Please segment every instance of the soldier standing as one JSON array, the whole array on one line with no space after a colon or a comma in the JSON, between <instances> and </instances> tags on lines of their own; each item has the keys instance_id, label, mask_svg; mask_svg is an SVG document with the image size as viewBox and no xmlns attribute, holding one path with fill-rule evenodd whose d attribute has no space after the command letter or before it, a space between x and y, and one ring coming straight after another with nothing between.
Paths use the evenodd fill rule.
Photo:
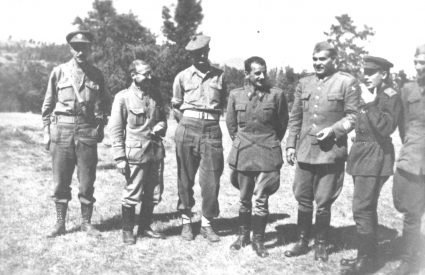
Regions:
<instances>
[{"instance_id":1,"label":"soldier standing","mask_svg":"<svg viewBox=\"0 0 425 275\"><path fill-rule=\"evenodd\" d=\"M378 225L377 208L378 199L382 186L393 173L393 167L395 158L394 147L390 136L395 130L402 116L402 105L400 95L390 86L390 69L394 65L384 58L370 56L365 56L363 60L364 83L360 84L361 90L360 110L357 115L355 128L356 136L347 160L347 173L353 176L354 185L353 200L353 216L356 223L358 240L357 257L352 259L341 259L342 270L344 274L361 274L374 271L377 253L377 229Z\"/></svg>"},{"instance_id":2,"label":"soldier standing","mask_svg":"<svg viewBox=\"0 0 425 275\"><path fill-rule=\"evenodd\" d=\"M104 89L104 79L101 72L87 61L93 36L90 32L81 30L67 34L66 39L70 45L73 57L70 61L54 68L50 76L42 108L42 116L44 127L44 142L47 148L51 150L53 170L54 192L52 197L56 205L57 217L57 222L49 237L65 234L65 220L68 203L71 199L71 190L70 186L74 170L76 165L79 184L79 192L78 196L81 204L82 221L81 230L86 232L90 235L99 236L99 232L91 224L92 211L95 200L93 196L97 162L97 143L103 139L103 128L106 123L106 106L107 96Z\"/></svg>"},{"instance_id":3,"label":"soldier standing","mask_svg":"<svg viewBox=\"0 0 425 275\"><path fill-rule=\"evenodd\" d=\"M401 90L401 97L403 105L403 112L404 116L403 125L400 130L403 143L396 166L396 170L393 181L393 198L396 209L404 214L403 232L402 236L401 263L394 273L398 275L410 274L417 272L419 268L418 258L418 251L420 247L421 233L421 219L425 210L425 141L424 137L425 129L425 44L417 47L414 58L414 62L417 73L417 77L416 81L405 84Z\"/></svg>"},{"instance_id":4,"label":"soldier standing","mask_svg":"<svg viewBox=\"0 0 425 275\"><path fill-rule=\"evenodd\" d=\"M267 82L267 69L265 59L256 56L248 58L245 62L245 75L247 83L244 87L236 89L230 92L228 104L226 121L230 136L234 142L229 154L228 162L232 170L232 182L240 191L239 224L240 228L237 240L231 245L231 249L238 250L250 243L251 219L252 214L252 222L253 238L252 247L261 258L269 255L264 245L264 234L269 212L268 203L269 196L273 194L278 190L280 183L280 169L283 163L282 151L280 143L285 133L288 121L288 108L285 96L281 89L271 87ZM253 195L255 203L252 207L252 199Z\"/></svg>"},{"instance_id":5,"label":"soldier standing","mask_svg":"<svg viewBox=\"0 0 425 275\"><path fill-rule=\"evenodd\" d=\"M313 201L317 204L316 219L315 260L328 261L327 243L327 234L329 229L331 216L331 206L341 192L344 176L344 165L347 155L347 133L353 129L359 101L359 94L355 86L356 80L350 74L336 71L336 63L337 51L327 42L321 42L315 45L313 53L313 66L316 74L305 77L300 80L295 92L295 98L289 120L289 134L287 140L287 162L292 165L297 161L293 190L298 203L298 220L299 240L292 249L285 252L285 256L290 257L297 256L308 252L308 241L312 223Z\"/></svg>"},{"instance_id":6,"label":"soldier standing","mask_svg":"<svg viewBox=\"0 0 425 275\"><path fill-rule=\"evenodd\" d=\"M152 229L151 225L154 206L161 199L155 191L163 181L162 174L158 173L162 168L165 152L161 137L165 136L167 125L162 101L156 84L152 77L152 71L150 65L141 60L136 60L131 63L129 70L133 82L129 88L118 93L115 97L111 113L110 126L114 159L116 160L118 170L126 177L126 184L123 192L122 203L123 235L123 243L134 244L136 240L133 234L135 219L135 205L142 201L140 215L139 234L155 238L164 238L163 234Z\"/></svg>"},{"instance_id":7,"label":"soldier standing","mask_svg":"<svg viewBox=\"0 0 425 275\"><path fill-rule=\"evenodd\" d=\"M182 226L181 237L186 240L193 240L193 234L191 224L191 209L195 203L193 196L193 189L196 173L199 168L199 182L201 187L202 207L201 234L211 242L219 242L219 237L211 226L211 220L219 215L219 205L218 198L220 179L223 169L223 158L222 135L219 123L220 116L226 95L226 89L222 71L211 66L208 60L210 36L196 35L190 40L185 49L189 52L192 58L193 65L179 73L174 80L173 89L172 107L176 118L179 123L176 129L175 135L178 178L178 208L181 212Z\"/></svg>"}]
</instances>

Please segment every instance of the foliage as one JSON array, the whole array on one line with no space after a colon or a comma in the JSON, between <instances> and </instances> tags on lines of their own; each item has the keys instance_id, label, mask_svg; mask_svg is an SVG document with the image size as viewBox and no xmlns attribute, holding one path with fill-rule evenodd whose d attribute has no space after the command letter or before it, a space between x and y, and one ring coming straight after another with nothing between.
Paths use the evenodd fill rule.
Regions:
<instances>
[{"instance_id":1,"label":"foliage","mask_svg":"<svg viewBox=\"0 0 425 275\"><path fill-rule=\"evenodd\" d=\"M154 67L157 65L156 58L159 48L156 44L156 37L146 28L141 25L137 17L133 13L123 14L117 14L111 0L102 1L96 0L93 3L93 10L89 12L86 18L77 17L74 22L80 29L85 29L91 31L94 35L92 58L97 67L103 72L105 78L107 90L113 95L128 86L129 82L129 77L128 68L131 62L136 58L144 59Z\"/></svg>"},{"instance_id":2,"label":"foliage","mask_svg":"<svg viewBox=\"0 0 425 275\"><path fill-rule=\"evenodd\" d=\"M372 28L365 25L360 29L354 25L354 22L349 15L345 14L335 17L338 22L336 25L332 24L329 32L323 32L327 36L327 40L338 50L338 61L339 59L338 69L352 74L359 77L362 57L368 53L361 44L366 41L375 34Z\"/></svg>"}]
</instances>

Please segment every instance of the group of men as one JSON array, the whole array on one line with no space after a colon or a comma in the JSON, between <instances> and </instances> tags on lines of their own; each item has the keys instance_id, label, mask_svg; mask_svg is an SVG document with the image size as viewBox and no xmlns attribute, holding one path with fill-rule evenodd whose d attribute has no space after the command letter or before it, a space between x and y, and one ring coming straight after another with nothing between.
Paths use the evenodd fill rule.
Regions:
<instances>
[{"instance_id":1,"label":"group of men","mask_svg":"<svg viewBox=\"0 0 425 275\"><path fill-rule=\"evenodd\" d=\"M358 253L355 259L341 259L341 271L345 274L361 274L374 271L377 254L377 208L379 193L384 183L393 173L395 154L390 136L398 126L403 143L394 178L393 196L396 209L405 214L402 239L401 262L395 274L409 274L417 271L421 218L425 210L425 143L421 135L425 132L425 45L418 47L414 57L417 80L405 85L400 93L391 88L390 69L394 64L381 57L365 56L363 68L364 78L361 82L349 74L337 70L337 51L328 41L315 44L313 52L313 65L315 73L300 79L295 91L295 99L290 114L283 90L270 86L265 59L257 56L250 57L244 62L245 80L243 87L231 91L228 96L226 124L233 143L227 161L231 170L231 183L240 191L238 236L230 248L235 251L250 244L259 257L267 257L268 252L264 245L264 236L267 223L269 197L278 190L280 183L280 172L283 162L281 143L287 129L286 158L289 165L296 165L293 191L298 203L298 241L284 254L288 258L308 253L313 217L313 203L316 202L314 260L326 262L328 258L327 243L331 217L331 206L341 192L344 179L345 165L354 182L353 213L358 235ZM57 222L49 237L65 234L65 218L71 194L70 184L75 166L77 170L82 217L81 229L94 237L101 234L91 223L94 199L93 195L97 161L97 143L103 139L103 129L107 122L105 85L101 72L87 61L93 36L90 32L81 30L69 33L66 38L71 47L73 58L68 62L55 67L50 77L42 109L45 143L52 155L54 190L52 197L56 206ZM221 240L214 228L214 219L220 213L218 198L221 177L224 166L222 135L219 123L227 94L223 71L211 66L208 59L210 36L196 35L191 38L186 47L193 61L192 66L178 73L173 84L172 110L178 123L174 137L176 146L178 202L182 225L181 237L189 241L194 239L192 224L192 208L195 204L193 186L198 172L202 200L201 235L212 243ZM135 60L130 64L129 72L132 82L128 88L116 94L113 104L109 124L113 154L118 171L124 175L125 183L122 198L122 217L123 243L134 244L137 237L134 233L136 205L141 203L138 231L137 235L164 239L164 234L151 228L153 208L161 200L165 151L162 141L167 129L166 113L151 66L143 60ZM347 134L354 129L356 134L351 150L347 153Z\"/></svg>"}]
</instances>

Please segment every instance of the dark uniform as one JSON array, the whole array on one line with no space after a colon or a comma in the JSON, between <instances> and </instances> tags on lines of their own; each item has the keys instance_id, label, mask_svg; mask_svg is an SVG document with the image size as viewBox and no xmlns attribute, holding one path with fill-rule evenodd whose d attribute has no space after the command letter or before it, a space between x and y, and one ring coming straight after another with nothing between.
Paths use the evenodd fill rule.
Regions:
<instances>
[{"instance_id":1,"label":"dark uniform","mask_svg":"<svg viewBox=\"0 0 425 275\"><path fill-rule=\"evenodd\" d=\"M391 135L397 127L402 116L402 107L400 95L387 84L381 80L376 89L376 97L374 101L365 104L361 99L360 110L356 117L355 138L348 157L346 172L353 176L354 185L353 204L353 216L357 226L358 242L358 254L356 259L343 259L341 263L344 266L350 266L353 271L364 273L366 269L371 268L368 264L376 260L377 244L376 236L378 223L377 210L377 204L381 188L386 181L393 173L395 155ZM371 70L370 76L366 74L366 78L376 77L385 72L389 78L389 69L394 65L382 58L369 56L364 56L364 71ZM370 93L367 89L366 93Z\"/></svg>"},{"instance_id":2,"label":"dark uniform","mask_svg":"<svg viewBox=\"0 0 425 275\"><path fill-rule=\"evenodd\" d=\"M397 210L404 214L402 245L401 264L394 274L410 274L416 272L418 268L417 262L421 236L421 219L425 210L425 141L424 137L425 129L425 44L418 47L415 56L415 64L418 75L418 80L404 85L401 91L401 97L403 105L404 117L401 136L403 143L396 166L397 168L394 176L393 193L394 204Z\"/></svg>"},{"instance_id":3,"label":"dark uniform","mask_svg":"<svg viewBox=\"0 0 425 275\"><path fill-rule=\"evenodd\" d=\"M323 259L327 261L327 255L324 249L331 216L331 206L341 192L344 178L344 163L347 157L347 133L353 129L359 102L359 95L354 77L347 73L334 71L323 78L319 78L316 74L301 78L296 88L294 102L289 120L289 133L286 145L287 149L296 148L296 155L297 163L293 188L295 196L298 202L298 227L302 249L295 252L290 250L285 255L290 257L305 253L312 222L313 202L316 201L316 243L321 245L315 247L325 253ZM330 127L333 135L322 141L318 140L316 136L321 130Z\"/></svg>"},{"instance_id":4,"label":"dark uniform","mask_svg":"<svg viewBox=\"0 0 425 275\"><path fill-rule=\"evenodd\" d=\"M252 208L254 237L259 234L264 234L268 213L268 198L278 190L280 183L280 169L283 163L281 147L280 143L285 133L288 121L288 108L286 99L283 91L277 88L269 88L261 92L256 92L252 86L247 86L231 91L229 97L226 120L228 130L233 142L228 158L229 165L233 171L233 182L240 190L240 200L239 215L241 222L241 234L249 234ZM252 195L256 204L252 207Z\"/></svg>"},{"instance_id":5,"label":"dark uniform","mask_svg":"<svg viewBox=\"0 0 425 275\"><path fill-rule=\"evenodd\" d=\"M219 123L219 119L226 94L226 88L223 78L223 71L207 65L207 71L203 72L193 65L178 73L174 80L173 89L172 106L179 113L183 113L175 132L176 151L178 175L178 210L191 218L191 209L195 203L193 195L193 188L196 174L199 168L199 183L201 187L202 205L202 215L209 220L219 215L219 208L218 195L224 160L223 156L222 135ZM200 35L193 38L188 44L186 49L192 52L205 49L208 45L210 38ZM183 232L187 232L192 229L184 224ZM185 239L192 239L191 232ZM208 230L212 229L208 225Z\"/></svg>"},{"instance_id":6,"label":"dark uniform","mask_svg":"<svg viewBox=\"0 0 425 275\"><path fill-rule=\"evenodd\" d=\"M55 67L50 76L42 108L42 116L45 132L50 135L53 171L54 191L52 197L56 204L57 214L57 226L51 236L65 234L65 219L68 201L71 200L71 190L70 186L75 166L77 166L77 174L79 182L79 192L78 196L81 203L82 217L82 229L94 232L90 223L95 200L93 196L97 162L97 144L103 137L103 126L106 122L106 106L107 96L104 89L104 81L101 71L86 62L81 65L74 59L68 62ZM70 44L77 43L90 43L93 35L84 31L78 31L69 34L66 39Z\"/></svg>"},{"instance_id":7,"label":"dark uniform","mask_svg":"<svg viewBox=\"0 0 425 275\"><path fill-rule=\"evenodd\" d=\"M110 127L114 159L119 162L125 160L128 164L128 170L126 174L126 183L122 196L123 224L124 242L134 243L134 238L126 238L125 233L133 231L134 223L134 219L135 205L142 201L139 224L139 234L143 234L144 230L151 230L150 227L154 206L160 201L163 188L163 181L162 172L165 154L165 150L160 136L164 136L167 128L166 116L164 110L162 101L159 95L159 90L145 91L139 89L137 85L133 83L130 87L116 94L111 112ZM156 134L152 134L152 129L157 129Z\"/></svg>"}]
</instances>

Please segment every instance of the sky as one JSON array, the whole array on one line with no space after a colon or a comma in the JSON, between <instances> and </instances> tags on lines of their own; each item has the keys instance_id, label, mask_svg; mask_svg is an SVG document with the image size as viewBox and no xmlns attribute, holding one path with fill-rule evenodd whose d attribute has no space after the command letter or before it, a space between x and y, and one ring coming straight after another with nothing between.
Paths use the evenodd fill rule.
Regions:
<instances>
[{"instance_id":1,"label":"sky","mask_svg":"<svg viewBox=\"0 0 425 275\"><path fill-rule=\"evenodd\" d=\"M384 57L395 64L393 71L404 70L409 76L414 75L413 56L416 46L425 43L425 0L389 0L385 1L363 0L350 1L340 0L291 0L202 0L204 19L198 30L212 37L211 44L210 59L215 63L226 64L242 67L242 61L254 54L265 58L269 68L291 66L298 72L302 70L312 71L312 50L315 43L326 39L324 32L329 31L331 25L337 23L335 16L347 13L360 29L364 24L374 29L375 35L364 45L371 55ZM6 40L10 35L14 39L31 39L44 42L65 43L65 35L75 28L71 24L76 16L85 17L92 8L92 0L0 0L0 40ZM162 20L161 16L162 6L171 6L176 4L178 0L114 0L114 6L119 14L131 11L137 15L142 25L158 35L158 40L163 39L161 32Z\"/></svg>"}]
</instances>

